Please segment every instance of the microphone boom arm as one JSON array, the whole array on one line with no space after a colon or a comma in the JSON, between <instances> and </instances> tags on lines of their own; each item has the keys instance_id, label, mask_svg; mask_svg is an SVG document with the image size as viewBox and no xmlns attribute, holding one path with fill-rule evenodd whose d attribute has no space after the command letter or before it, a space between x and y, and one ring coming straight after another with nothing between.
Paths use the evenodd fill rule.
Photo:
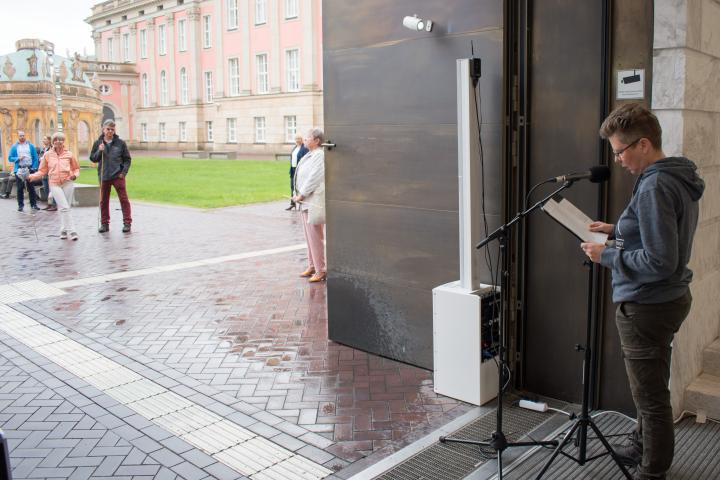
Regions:
<instances>
[{"instance_id":1,"label":"microphone boom arm","mask_svg":"<svg viewBox=\"0 0 720 480\"><path fill-rule=\"evenodd\" d=\"M530 213L543 205L554 196L564 190L572 186L575 180L566 180L562 186L558 188L526 210L517 213L515 217L507 223L501 226L489 234L476 245L476 249L480 249L487 245L490 242L502 236L504 236L506 231L521 219L528 215Z\"/></svg>"}]
</instances>

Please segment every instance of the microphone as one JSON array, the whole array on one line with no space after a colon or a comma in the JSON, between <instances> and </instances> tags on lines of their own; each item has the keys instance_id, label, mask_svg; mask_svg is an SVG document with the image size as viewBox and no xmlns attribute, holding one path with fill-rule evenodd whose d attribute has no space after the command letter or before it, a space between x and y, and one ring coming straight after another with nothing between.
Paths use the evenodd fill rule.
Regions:
<instances>
[{"instance_id":1,"label":"microphone","mask_svg":"<svg viewBox=\"0 0 720 480\"><path fill-rule=\"evenodd\" d=\"M610 171L609 166L601 165L591 167L589 171L577 173L572 173L556 177L549 179L549 182L559 183L560 182L571 182L579 180L589 179L593 183L601 183L607 181L610 176Z\"/></svg>"}]
</instances>

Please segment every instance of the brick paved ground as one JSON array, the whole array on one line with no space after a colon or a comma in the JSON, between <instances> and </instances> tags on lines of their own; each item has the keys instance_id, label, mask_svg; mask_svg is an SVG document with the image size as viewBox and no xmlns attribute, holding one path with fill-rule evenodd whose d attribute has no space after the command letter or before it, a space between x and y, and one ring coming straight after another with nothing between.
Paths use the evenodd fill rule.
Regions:
<instances>
[{"instance_id":1,"label":"brick paved ground","mask_svg":"<svg viewBox=\"0 0 720 480\"><path fill-rule=\"evenodd\" d=\"M377 460L469 410L467 405L433 394L431 373L327 341L326 289L296 276L304 267L304 250L294 251L68 288L65 295L11 305L14 309L64 334L287 449L336 471L368 455ZM68 478L108 477L119 478L237 478L236 474L204 453L139 416L0 331L0 427L8 433L15 478L47 477ZM6 234L0 285L34 279L50 283L302 244L301 226L293 213L284 211L285 202L205 211L185 208L135 204L133 234L122 235L120 211L113 209L110 235L96 234L96 209L74 209L80 241L59 241L57 213L18 214L13 200L0 200L0 221Z\"/></svg>"}]
</instances>

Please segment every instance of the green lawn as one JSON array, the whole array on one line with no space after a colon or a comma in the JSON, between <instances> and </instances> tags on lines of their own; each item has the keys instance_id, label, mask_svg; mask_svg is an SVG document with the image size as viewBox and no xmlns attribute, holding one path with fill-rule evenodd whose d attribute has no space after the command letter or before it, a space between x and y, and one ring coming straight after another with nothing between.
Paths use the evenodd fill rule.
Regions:
<instances>
[{"instance_id":1,"label":"green lawn","mask_svg":"<svg viewBox=\"0 0 720 480\"><path fill-rule=\"evenodd\" d=\"M148 157L132 158L132 164L127 180L129 199L160 203L176 204L202 208L212 208L269 201L278 200L289 195L288 163L283 161L209 160ZM97 175L95 170L83 168L78 183L97 185ZM94 165L86 160L80 162L81 166Z\"/></svg>"}]
</instances>

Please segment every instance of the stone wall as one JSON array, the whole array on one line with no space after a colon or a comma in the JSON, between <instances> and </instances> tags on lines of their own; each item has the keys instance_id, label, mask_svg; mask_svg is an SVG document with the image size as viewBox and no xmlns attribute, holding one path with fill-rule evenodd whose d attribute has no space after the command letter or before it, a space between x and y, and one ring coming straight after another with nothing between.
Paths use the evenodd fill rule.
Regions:
<instances>
[{"instance_id":1,"label":"stone wall","mask_svg":"<svg viewBox=\"0 0 720 480\"><path fill-rule=\"evenodd\" d=\"M663 149L667 155L685 155L696 163L706 183L706 189L700 205L700 220L695 240L691 267L695 274L691 289L694 299L692 311L675 339L672 369L671 393L676 414L682 410L684 389L702 371L702 352L720 333L720 303L717 298L720 287L720 211L717 207L720 202L720 33L720 0L657 0L655 4L654 61L652 107L659 118L663 129Z\"/></svg>"}]
</instances>

